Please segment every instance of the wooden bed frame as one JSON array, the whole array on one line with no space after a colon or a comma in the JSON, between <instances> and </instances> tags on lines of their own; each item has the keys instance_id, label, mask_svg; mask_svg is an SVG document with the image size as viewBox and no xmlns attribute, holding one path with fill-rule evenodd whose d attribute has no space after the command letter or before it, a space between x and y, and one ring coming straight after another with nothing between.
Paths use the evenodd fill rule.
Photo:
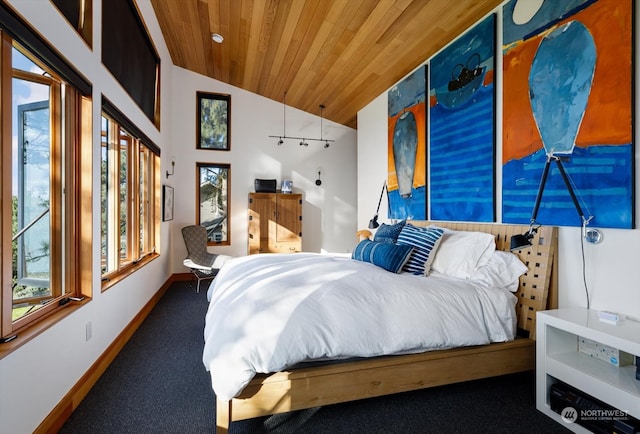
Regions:
<instances>
[{"instance_id":1,"label":"wooden bed frame","mask_svg":"<svg viewBox=\"0 0 640 434\"><path fill-rule=\"evenodd\" d=\"M434 351L418 354L381 357L307 367L265 375L259 374L244 389L239 396L229 401L216 400L216 434L227 434L231 422L263 416L431 387L531 370L535 369L535 320L537 311L557 307L557 245L558 231L556 227L540 227L532 241L532 247L516 252L529 269L520 281L517 306L518 330L529 337L519 337L513 341L486 345ZM427 226L431 224L456 230L489 232L495 235L497 249L509 251L511 235L524 234L530 227L519 225L411 221L415 226Z\"/></svg>"}]
</instances>

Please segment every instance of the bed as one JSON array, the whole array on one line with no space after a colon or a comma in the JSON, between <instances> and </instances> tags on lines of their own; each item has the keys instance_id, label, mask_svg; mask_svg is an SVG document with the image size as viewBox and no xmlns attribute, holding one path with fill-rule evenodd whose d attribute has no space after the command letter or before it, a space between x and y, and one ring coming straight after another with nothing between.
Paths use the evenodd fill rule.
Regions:
<instances>
[{"instance_id":1,"label":"bed","mask_svg":"<svg viewBox=\"0 0 640 434\"><path fill-rule=\"evenodd\" d=\"M250 372L241 379L211 378L217 395L216 412L216 426L218 434L228 432L230 423L234 421L396 393L535 369L535 317L537 311L556 307L557 299L555 274L557 258L557 227L540 227L534 237L532 247L515 252L524 265L524 273L515 283L512 309L516 317L496 321L496 329L490 324L472 326L462 335L474 339L472 328L487 328L488 340L481 338L460 343L453 337L444 345L420 349L398 346L391 349L393 355L380 355L375 351L390 351L387 347L367 351L364 357L351 357L339 351L331 353L328 344L318 350L313 349L311 359L320 358L319 362L279 360L264 347L256 351L258 372L270 372L265 374ZM227 307L225 303L237 295L234 291L217 293L214 280L212 302L208 311L203 360L210 373L226 372L225 365L212 362L211 348L224 348L227 353L233 353L233 344L258 330L261 323L255 319L245 322L241 312L223 319ZM509 251L510 236L527 232L528 226L515 225L411 221L410 225L420 228L428 228L435 225L446 230L491 233L496 250ZM337 262L344 273L365 277L375 267L370 264L355 265L349 258L318 258L321 270L327 262ZM501 311L504 296L500 295L497 302L476 300L471 305L478 305L483 312ZM245 283L246 278L237 278L231 266L225 278L225 267L219 274L227 288ZM257 273L254 279L265 285L272 285L271 277ZM262 318L263 324L277 324L268 328L279 328L277 316ZM270 303L281 290L273 279L274 295L259 303ZM296 261L314 260L313 255L295 254ZM383 271L389 276L396 276L404 287L408 277ZM240 365L249 357L241 355L229 363ZM296 305L292 310L299 316L309 315ZM438 273L432 273L433 278L421 279L438 282ZM233 330L241 330L244 334L233 336ZM508 325L509 321L514 322L511 336ZM445 336L449 338L451 331L443 327ZM355 327L355 323L348 323L347 331ZM274 339L281 339L283 327ZM382 335L373 344L386 340ZM239 367L240 374L248 368ZM326 332L322 327L316 334ZM473 311L466 316L476 316ZM268 336L259 339L269 340Z\"/></svg>"}]
</instances>

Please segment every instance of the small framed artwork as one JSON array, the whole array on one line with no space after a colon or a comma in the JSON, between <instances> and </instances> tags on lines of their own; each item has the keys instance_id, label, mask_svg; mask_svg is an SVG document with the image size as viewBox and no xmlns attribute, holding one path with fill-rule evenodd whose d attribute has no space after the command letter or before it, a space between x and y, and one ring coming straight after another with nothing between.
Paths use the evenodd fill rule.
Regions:
<instances>
[{"instance_id":1,"label":"small framed artwork","mask_svg":"<svg viewBox=\"0 0 640 434\"><path fill-rule=\"evenodd\" d=\"M197 117L198 121L197 130L197 141L196 148L208 150L230 150L230 110L231 100L230 95L213 93L197 92Z\"/></svg>"},{"instance_id":2,"label":"small framed artwork","mask_svg":"<svg viewBox=\"0 0 640 434\"><path fill-rule=\"evenodd\" d=\"M228 214L230 207L229 201L230 195L230 165L222 163L202 163L198 162L196 165L196 189L197 193L196 224L206 228L208 245L230 245L230 232Z\"/></svg>"},{"instance_id":3,"label":"small framed artwork","mask_svg":"<svg viewBox=\"0 0 640 434\"><path fill-rule=\"evenodd\" d=\"M168 221L173 220L174 208L174 188L166 185L163 185L163 221Z\"/></svg>"}]
</instances>

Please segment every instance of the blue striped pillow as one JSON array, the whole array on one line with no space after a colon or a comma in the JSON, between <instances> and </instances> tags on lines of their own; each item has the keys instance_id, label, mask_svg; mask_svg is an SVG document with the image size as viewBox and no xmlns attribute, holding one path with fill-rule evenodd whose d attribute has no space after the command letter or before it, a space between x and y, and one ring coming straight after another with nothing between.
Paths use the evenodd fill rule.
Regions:
<instances>
[{"instance_id":1,"label":"blue striped pillow","mask_svg":"<svg viewBox=\"0 0 640 434\"><path fill-rule=\"evenodd\" d=\"M397 244L402 245L407 245L413 247L413 252L407 262L403 267L403 271L419 275L422 274L426 276L430 273L432 262L441 239L444 232L443 228L431 227L417 227L407 223L402 229L397 240Z\"/></svg>"},{"instance_id":2,"label":"blue striped pillow","mask_svg":"<svg viewBox=\"0 0 640 434\"><path fill-rule=\"evenodd\" d=\"M413 249L411 246L399 245L379 242L375 242L370 240L363 240L357 245L352 254L352 259L371 263L394 273L398 273L402 270L403 266L409 258Z\"/></svg>"}]
</instances>

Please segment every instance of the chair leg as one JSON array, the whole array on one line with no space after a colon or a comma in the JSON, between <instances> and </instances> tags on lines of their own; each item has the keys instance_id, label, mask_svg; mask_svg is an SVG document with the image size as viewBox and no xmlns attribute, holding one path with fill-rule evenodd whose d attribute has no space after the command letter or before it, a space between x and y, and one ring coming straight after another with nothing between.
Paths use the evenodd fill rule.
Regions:
<instances>
[{"instance_id":1,"label":"chair leg","mask_svg":"<svg viewBox=\"0 0 640 434\"><path fill-rule=\"evenodd\" d=\"M210 274L202 275L201 276L197 270L191 269L192 274L197 280L197 284L195 292L199 294L200 284L202 280L210 280L214 279L217 274L217 270L215 270ZM191 284L190 282L190 286L191 288Z\"/></svg>"},{"instance_id":2,"label":"chair leg","mask_svg":"<svg viewBox=\"0 0 640 434\"><path fill-rule=\"evenodd\" d=\"M200 283L202 280L206 280L210 281L214 279L215 278L217 274L217 270L213 272L212 273L212 274L205 277L198 278L198 283L196 293L199 293L199 289Z\"/></svg>"},{"instance_id":3,"label":"chair leg","mask_svg":"<svg viewBox=\"0 0 640 434\"><path fill-rule=\"evenodd\" d=\"M194 278L197 279L197 276L193 270L190 270L192 275L192 279L189 282L189 286L192 290L192 285Z\"/></svg>"}]
</instances>

